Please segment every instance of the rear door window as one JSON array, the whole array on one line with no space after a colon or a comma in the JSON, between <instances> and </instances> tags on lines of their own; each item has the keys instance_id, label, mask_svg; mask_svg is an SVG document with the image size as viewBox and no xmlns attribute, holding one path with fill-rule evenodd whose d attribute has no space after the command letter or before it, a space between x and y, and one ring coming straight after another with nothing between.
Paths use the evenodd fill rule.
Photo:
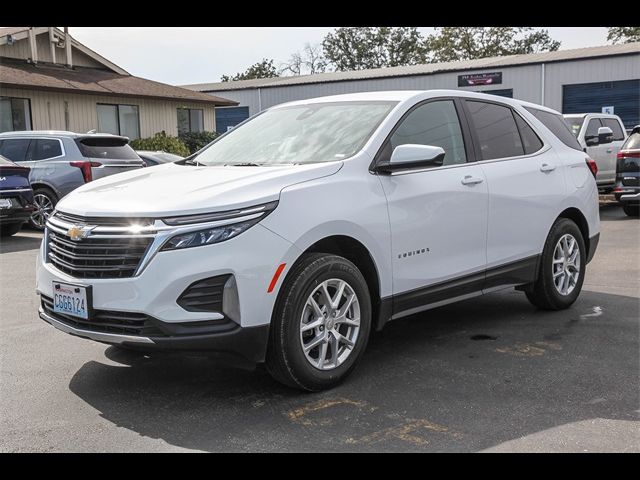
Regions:
<instances>
[{"instance_id":1,"label":"rear door window","mask_svg":"<svg viewBox=\"0 0 640 480\"><path fill-rule=\"evenodd\" d=\"M605 118L601 120L604 126L611 128L613 132L613 140L616 141L624 140L624 133L620 124L616 119L612 118Z\"/></svg>"},{"instance_id":2,"label":"rear door window","mask_svg":"<svg viewBox=\"0 0 640 480\"><path fill-rule=\"evenodd\" d=\"M30 144L31 140L29 139L4 139L0 148L0 155L5 157L12 161L17 162L22 162L26 160L26 154Z\"/></svg>"},{"instance_id":3,"label":"rear door window","mask_svg":"<svg viewBox=\"0 0 640 480\"><path fill-rule=\"evenodd\" d=\"M59 140L55 139L37 139L33 141L34 145L32 145L31 154L31 160L42 160L62 156L62 150L61 145Z\"/></svg>"},{"instance_id":4,"label":"rear door window","mask_svg":"<svg viewBox=\"0 0 640 480\"><path fill-rule=\"evenodd\" d=\"M526 110L533 115L548 129L563 143L569 147L582 151L583 150L580 144L572 133L564 119L561 115L529 107L525 107Z\"/></svg>"},{"instance_id":5,"label":"rear door window","mask_svg":"<svg viewBox=\"0 0 640 480\"><path fill-rule=\"evenodd\" d=\"M97 138L83 138L76 141L81 152L84 157L100 159L114 159L118 160L123 159L131 160L140 158L128 144L126 140L118 138L99 137Z\"/></svg>"},{"instance_id":6,"label":"rear door window","mask_svg":"<svg viewBox=\"0 0 640 480\"><path fill-rule=\"evenodd\" d=\"M480 144L481 156L483 160L522 156L524 151L520 135L514 117L510 108L505 106L484 102L467 100L466 102Z\"/></svg>"}]
</instances>

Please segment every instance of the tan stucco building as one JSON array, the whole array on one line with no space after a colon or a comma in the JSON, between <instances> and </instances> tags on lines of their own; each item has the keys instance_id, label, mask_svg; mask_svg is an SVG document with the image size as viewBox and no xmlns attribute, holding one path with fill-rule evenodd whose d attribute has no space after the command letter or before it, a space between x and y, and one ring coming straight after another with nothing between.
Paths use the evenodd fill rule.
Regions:
<instances>
[{"instance_id":1,"label":"tan stucco building","mask_svg":"<svg viewBox=\"0 0 640 480\"><path fill-rule=\"evenodd\" d=\"M184 131L215 131L215 107L238 105L235 101L133 76L123 69L101 56L56 27L0 27L0 132L18 130L65 130L79 132L95 131L124 135L132 139L148 137L162 131L172 136Z\"/></svg>"}]
</instances>

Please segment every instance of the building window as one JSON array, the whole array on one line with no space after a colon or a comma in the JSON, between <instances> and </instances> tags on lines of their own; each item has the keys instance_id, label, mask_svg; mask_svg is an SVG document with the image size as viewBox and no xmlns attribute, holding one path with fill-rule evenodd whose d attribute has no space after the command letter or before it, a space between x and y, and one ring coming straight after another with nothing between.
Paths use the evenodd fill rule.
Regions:
<instances>
[{"instance_id":1,"label":"building window","mask_svg":"<svg viewBox=\"0 0 640 480\"><path fill-rule=\"evenodd\" d=\"M13 131L18 131L31 130L32 128L30 105L30 100L26 98L20 98L0 97L0 132Z\"/></svg>"},{"instance_id":2,"label":"building window","mask_svg":"<svg viewBox=\"0 0 640 480\"><path fill-rule=\"evenodd\" d=\"M125 105L97 104L98 126L99 133L108 133L125 136L132 140L140 137L139 108L137 105Z\"/></svg>"},{"instance_id":3,"label":"building window","mask_svg":"<svg viewBox=\"0 0 640 480\"><path fill-rule=\"evenodd\" d=\"M202 132L204 129L203 110L201 109L177 108L178 132L179 134L191 132Z\"/></svg>"}]
</instances>

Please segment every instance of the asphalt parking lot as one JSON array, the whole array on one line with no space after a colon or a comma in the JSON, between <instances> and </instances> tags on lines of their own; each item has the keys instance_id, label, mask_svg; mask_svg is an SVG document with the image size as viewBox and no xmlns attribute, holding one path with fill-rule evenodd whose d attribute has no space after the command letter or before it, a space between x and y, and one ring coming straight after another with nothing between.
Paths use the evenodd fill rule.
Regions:
<instances>
[{"instance_id":1,"label":"asphalt parking lot","mask_svg":"<svg viewBox=\"0 0 640 480\"><path fill-rule=\"evenodd\" d=\"M0 452L98 451L387 451L640 451L640 221L626 217L618 206L610 204L601 206L602 230L599 251L587 271L584 289L577 303L569 310L553 313L536 311L519 291L507 290L390 323L383 332L373 336L359 369L339 388L318 394L304 394L278 385L261 368L251 371L234 369L210 359L129 353L61 333L38 319L34 281L35 259L41 235L26 230L0 244L0 423Z\"/></svg>"}]
</instances>

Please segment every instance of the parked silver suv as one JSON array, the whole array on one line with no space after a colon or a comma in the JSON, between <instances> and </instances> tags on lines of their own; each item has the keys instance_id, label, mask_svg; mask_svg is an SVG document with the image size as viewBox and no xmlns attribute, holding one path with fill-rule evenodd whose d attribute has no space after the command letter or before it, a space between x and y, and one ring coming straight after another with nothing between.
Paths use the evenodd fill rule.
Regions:
<instances>
[{"instance_id":1,"label":"parked silver suv","mask_svg":"<svg viewBox=\"0 0 640 480\"><path fill-rule=\"evenodd\" d=\"M107 134L81 134L64 131L24 131L0 133L0 155L31 169L29 179L34 191L34 201L37 208L31 217L29 222L33 228L44 229L47 217L51 214L59 200L74 189L90 181L113 174L143 167L144 163L128 144L129 138Z\"/></svg>"}]
</instances>

